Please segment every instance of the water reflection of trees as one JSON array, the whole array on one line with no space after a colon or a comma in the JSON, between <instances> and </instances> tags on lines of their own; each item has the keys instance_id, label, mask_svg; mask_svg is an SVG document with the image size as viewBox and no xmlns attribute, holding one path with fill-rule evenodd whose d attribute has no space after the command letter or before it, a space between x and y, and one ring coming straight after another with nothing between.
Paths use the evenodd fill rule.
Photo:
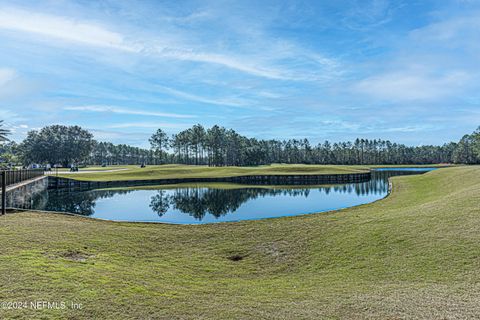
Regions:
<instances>
[{"instance_id":1,"label":"water reflection of trees","mask_svg":"<svg viewBox=\"0 0 480 320\"><path fill-rule=\"evenodd\" d=\"M19 208L32 209L37 209L49 211L66 212L89 216L93 214L96 205L96 201L100 199L110 198L118 194L126 194L133 191L131 190L100 190L84 191L62 190L49 190L44 192L38 193L33 196L26 194L24 198L15 200L14 206Z\"/></svg>"},{"instance_id":2,"label":"water reflection of trees","mask_svg":"<svg viewBox=\"0 0 480 320\"><path fill-rule=\"evenodd\" d=\"M236 211L244 203L250 200L260 197L281 195L298 196L302 196L307 197L310 192L310 188L280 189L250 188L232 189L188 188L174 189L173 194L169 195L163 190L158 191L156 195L152 197L150 206L159 216L163 216L168 210L171 207L184 213L188 214L196 219L201 220L208 213L217 218Z\"/></svg>"},{"instance_id":3,"label":"water reflection of trees","mask_svg":"<svg viewBox=\"0 0 480 320\"><path fill-rule=\"evenodd\" d=\"M339 193L354 193L357 195L367 195L373 193L385 193L388 187L384 183L365 183L317 187L293 188L272 189L262 188L219 189L199 188L189 188L175 189L172 194L167 194L166 190L161 190L151 198L150 208L160 216L163 216L171 208L191 216L198 220L202 220L208 213L217 218L236 211L247 201L256 199L260 197L275 196L308 197L313 188L327 194L332 192Z\"/></svg>"},{"instance_id":4,"label":"water reflection of trees","mask_svg":"<svg viewBox=\"0 0 480 320\"><path fill-rule=\"evenodd\" d=\"M181 188L168 190L159 190L155 195L151 197L150 208L161 217L170 210L174 209L189 215L201 221L208 213L217 218L236 211L246 202L260 197L275 196L308 197L312 189L326 194L337 193L354 194L358 196L378 195L385 194L388 190L388 177L395 175L413 174L409 172L376 171L372 175L372 179L368 182L338 185L318 186L267 188L250 188L252 187L233 189L207 188ZM97 190L85 191L49 190L33 196L28 196L24 199L19 200L15 206L25 208L69 212L88 216L95 213L96 200L110 198L116 195L130 193L136 190Z\"/></svg>"},{"instance_id":5,"label":"water reflection of trees","mask_svg":"<svg viewBox=\"0 0 480 320\"><path fill-rule=\"evenodd\" d=\"M171 208L178 210L200 220L208 213L217 218L236 211L240 206L248 201L261 197L270 196L279 196L279 195L296 197L301 196L307 198L312 189L316 189L326 194L330 194L332 192L349 194L353 193L358 196L377 195L385 194L388 190L388 177L401 174L412 174L410 173L385 171L383 172L374 172L371 180L367 182L349 184L299 188L283 187L279 189L253 188L229 189L189 188L175 189L172 195L166 193L165 190L160 190L151 200L150 208L160 216L163 216Z\"/></svg>"},{"instance_id":6,"label":"water reflection of trees","mask_svg":"<svg viewBox=\"0 0 480 320\"><path fill-rule=\"evenodd\" d=\"M166 192L165 190L159 190L157 194L151 197L150 208L155 212L161 217L162 216L167 212L170 207L170 201L171 203L170 197Z\"/></svg>"}]
</instances>

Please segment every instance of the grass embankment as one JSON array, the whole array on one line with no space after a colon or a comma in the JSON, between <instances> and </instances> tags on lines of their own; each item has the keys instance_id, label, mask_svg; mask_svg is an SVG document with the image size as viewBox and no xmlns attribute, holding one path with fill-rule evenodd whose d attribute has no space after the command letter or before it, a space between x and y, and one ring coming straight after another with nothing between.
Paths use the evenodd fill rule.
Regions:
<instances>
[{"instance_id":1,"label":"grass embankment","mask_svg":"<svg viewBox=\"0 0 480 320\"><path fill-rule=\"evenodd\" d=\"M320 186L318 184L312 185L305 184L291 185L259 185L239 183L217 182L202 182L198 183L191 182L187 183L178 183L174 184L154 185L138 186L128 187L111 187L96 189L94 190L123 190L154 190L163 189L161 190L184 188L195 188L224 189L230 189L228 190L237 189L253 188L270 189L298 189L313 188L317 188ZM332 187L336 186L336 184L322 184L321 187Z\"/></svg>"},{"instance_id":2,"label":"grass embankment","mask_svg":"<svg viewBox=\"0 0 480 320\"><path fill-rule=\"evenodd\" d=\"M393 193L385 199L371 204L334 212L265 220L191 226L109 222L55 214L17 213L0 217L0 301L71 301L82 304L81 310L0 310L0 318L117 319L289 319L350 318L356 319L475 318L480 312L480 166L442 169L422 175L393 177Z\"/></svg>"},{"instance_id":3,"label":"grass embankment","mask_svg":"<svg viewBox=\"0 0 480 320\"><path fill-rule=\"evenodd\" d=\"M115 165L113 166L109 166L105 167L99 166L91 166L80 168L79 169L78 173L84 172L95 171L104 171L119 170L133 168L139 166L127 165ZM70 173L70 169L68 168L61 168L55 169L57 168L52 168L52 171L49 173L56 173L57 171L60 173L66 173L64 172Z\"/></svg>"},{"instance_id":4,"label":"grass embankment","mask_svg":"<svg viewBox=\"0 0 480 320\"><path fill-rule=\"evenodd\" d=\"M460 165L451 164L445 163L441 163L437 164L419 164L393 165L368 165L367 167L374 169L377 168L442 168L460 166Z\"/></svg>"},{"instance_id":5,"label":"grass embankment","mask_svg":"<svg viewBox=\"0 0 480 320\"><path fill-rule=\"evenodd\" d=\"M144 169L137 166L128 166L125 170L121 170L105 172L101 171L97 172L68 174L63 175L59 174L59 176L80 180L89 181L111 181L134 180L165 179L196 178L211 178L240 176L257 175L306 175L354 173L368 172L369 168L362 166L311 165L274 165L250 167L216 167L185 165L160 165L156 166L148 166ZM125 169L122 165L121 169Z\"/></svg>"}]
</instances>

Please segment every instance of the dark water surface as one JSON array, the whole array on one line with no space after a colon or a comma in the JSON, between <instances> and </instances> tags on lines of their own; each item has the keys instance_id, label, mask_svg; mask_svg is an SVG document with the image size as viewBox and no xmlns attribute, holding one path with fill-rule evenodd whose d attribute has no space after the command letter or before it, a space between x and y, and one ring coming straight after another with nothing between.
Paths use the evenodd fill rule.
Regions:
<instances>
[{"instance_id":1,"label":"dark water surface","mask_svg":"<svg viewBox=\"0 0 480 320\"><path fill-rule=\"evenodd\" d=\"M232 185L228 188L213 187L214 185L199 184L194 187L173 187L162 189L122 189L80 191L46 190L28 199L17 199L13 206L32 209L68 212L103 219L121 221L131 221L160 222L184 224L193 224L245 220L297 215L339 209L367 203L386 197L388 190L388 177L397 175L418 174L434 170L434 168L381 168L372 172L372 178L369 182L335 185L297 186L253 186Z\"/></svg>"}]
</instances>

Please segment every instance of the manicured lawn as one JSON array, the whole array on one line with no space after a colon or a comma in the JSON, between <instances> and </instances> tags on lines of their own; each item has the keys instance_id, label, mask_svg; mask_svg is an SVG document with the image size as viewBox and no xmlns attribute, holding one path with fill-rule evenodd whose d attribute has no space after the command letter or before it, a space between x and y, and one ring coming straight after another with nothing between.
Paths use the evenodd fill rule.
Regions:
<instances>
[{"instance_id":1,"label":"manicured lawn","mask_svg":"<svg viewBox=\"0 0 480 320\"><path fill-rule=\"evenodd\" d=\"M362 166L347 166L325 165L274 165L251 167L216 167L185 165L160 165L156 166L148 166L144 169L137 166L127 166L127 170L105 172L81 173L63 175L59 174L59 176L80 180L101 181L134 180L163 179L186 178L219 177L226 177L248 175L293 175L298 174L302 175L313 174L336 174L365 172L369 171L368 167ZM113 165L110 169L117 169ZM124 169L125 165L119 168Z\"/></svg>"},{"instance_id":2,"label":"manicured lawn","mask_svg":"<svg viewBox=\"0 0 480 320\"><path fill-rule=\"evenodd\" d=\"M417 168L441 168L458 166L460 165L446 164L415 164L413 165L368 165L369 168L408 168L412 167Z\"/></svg>"},{"instance_id":3,"label":"manicured lawn","mask_svg":"<svg viewBox=\"0 0 480 320\"><path fill-rule=\"evenodd\" d=\"M79 172L86 171L105 171L116 170L132 168L138 167L139 166L121 165L116 165L114 166L109 166L105 167L99 166L92 166L81 168L79 168ZM57 169L59 173L70 172L70 168L57 168L59 169L52 168L51 174L52 173L56 173Z\"/></svg>"},{"instance_id":4,"label":"manicured lawn","mask_svg":"<svg viewBox=\"0 0 480 320\"><path fill-rule=\"evenodd\" d=\"M191 226L111 222L47 213L16 213L0 217L0 301L61 301L82 303L80 310L0 310L0 319L315 319L323 318L374 319L456 319L475 318L480 312L480 166L441 169L417 176L393 177L393 193L385 199L371 204L334 212L265 220Z\"/></svg>"}]
</instances>

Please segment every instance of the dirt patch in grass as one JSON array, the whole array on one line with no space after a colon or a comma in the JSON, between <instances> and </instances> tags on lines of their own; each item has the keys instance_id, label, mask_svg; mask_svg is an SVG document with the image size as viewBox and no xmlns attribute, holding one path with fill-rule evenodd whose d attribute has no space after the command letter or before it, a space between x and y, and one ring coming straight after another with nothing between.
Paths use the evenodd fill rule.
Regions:
<instances>
[{"instance_id":1,"label":"dirt patch in grass","mask_svg":"<svg viewBox=\"0 0 480 320\"><path fill-rule=\"evenodd\" d=\"M79 250L68 250L66 251L57 253L56 256L59 257L64 258L64 259L76 262L85 262L89 259L93 258L95 256L92 254L87 253Z\"/></svg>"},{"instance_id":2,"label":"dirt patch in grass","mask_svg":"<svg viewBox=\"0 0 480 320\"><path fill-rule=\"evenodd\" d=\"M281 262L287 260L288 241L276 241L275 242L267 243L261 245L257 247L258 252L261 254L266 255L272 258L277 262Z\"/></svg>"},{"instance_id":3,"label":"dirt patch in grass","mask_svg":"<svg viewBox=\"0 0 480 320\"><path fill-rule=\"evenodd\" d=\"M243 260L245 257L245 255L239 254L232 254L234 255L229 255L227 258L232 261L237 262Z\"/></svg>"}]
</instances>

